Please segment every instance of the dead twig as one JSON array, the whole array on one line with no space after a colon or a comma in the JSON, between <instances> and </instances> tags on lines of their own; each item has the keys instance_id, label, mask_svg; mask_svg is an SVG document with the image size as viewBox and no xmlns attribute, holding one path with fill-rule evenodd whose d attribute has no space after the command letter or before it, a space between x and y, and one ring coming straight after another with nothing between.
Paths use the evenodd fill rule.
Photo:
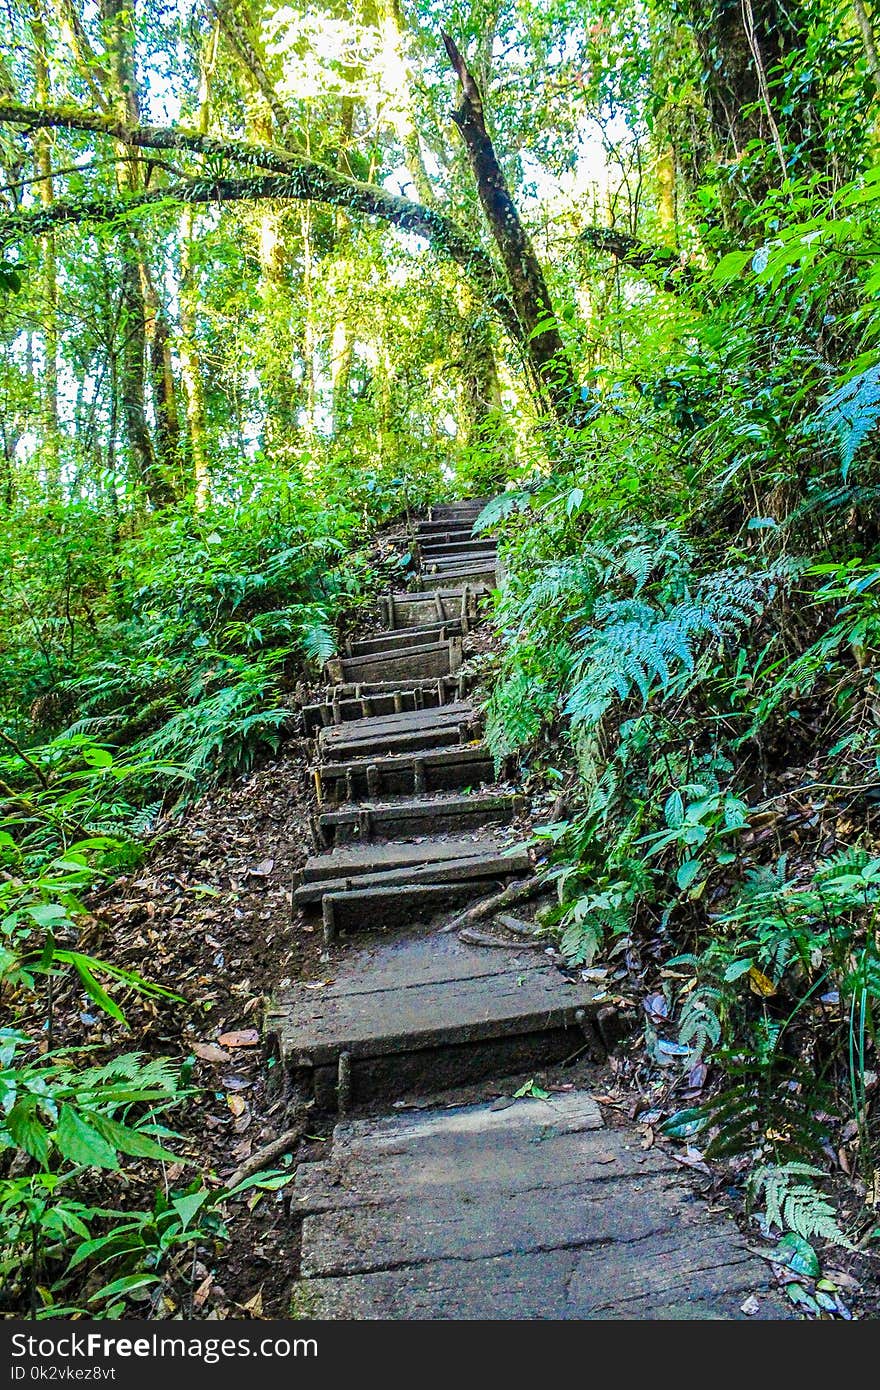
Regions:
<instances>
[{"instance_id":1,"label":"dead twig","mask_svg":"<svg viewBox=\"0 0 880 1390\"><path fill-rule=\"evenodd\" d=\"M547 879L542 876L534 876L527 880L512 884L500 892L483 899L454 918L439 930L443 933L451 933L473 922L481 920L510 905L538 896L548 885Z\"/></svg>"},{"instance_id":2,"label":"dead twig","mask_svg":"<svg viewBox=\"0 0 880 1390\"><path fill-rule=\"evenodd\" d=\"M292 1150L303 1136L306 1126L306 1120L304 1116L299 1122L284 1132L276 1139L262 1146L237 1168L225 1185L232 1190L241 1183Z\"/></svg>"},{"instance_id":3,"label":"dead twig","mask_svg":"<svg viewBox=\"0 0 880 1390\"><path fill-rule=\"evenodd\" d=\"M501 939L483 931L465 926L458 934L458 939L465 943L478 946L502 948L519 951L525 949L544 950L545 946L544 941L534 940L519 940L513 941Z\"/></svg>"}]
</instances>

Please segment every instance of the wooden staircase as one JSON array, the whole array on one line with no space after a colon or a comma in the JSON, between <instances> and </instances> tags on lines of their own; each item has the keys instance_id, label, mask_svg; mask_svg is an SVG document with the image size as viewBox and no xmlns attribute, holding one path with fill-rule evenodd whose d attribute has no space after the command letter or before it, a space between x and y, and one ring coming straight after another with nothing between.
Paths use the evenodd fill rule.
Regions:
<instances>
[{"instance_id":1,"label":"wooden staircase","mask_svg":"<svg viewBox=\"0 0 880 1390\"><path fill-rule=\"evenodd\" d=\"M303 709L304 730L313 740L314 846L293 899L305 913L320 913L327 957L333 961L334 986L311 989L308 982L292 986L273 1006L269 1027L298 1088L328 1108L346 1109L369 1098L395 1096L422 1077L448 1084L589 1048L601 1053L590 986L567 979L533 942L486 951L441 931L452 912L533 872L516 823L524 805L513 787L498 784L492 755L480 736L480 721L461 675L464 645L479 619L481 605L496 582L494 543L470 535L482 501L434 507L406 542L413 559L412 589L385 595L378 606L382 630L353 639L326 667L328 685L322 700Z\"/></svg>"}]
</instances>

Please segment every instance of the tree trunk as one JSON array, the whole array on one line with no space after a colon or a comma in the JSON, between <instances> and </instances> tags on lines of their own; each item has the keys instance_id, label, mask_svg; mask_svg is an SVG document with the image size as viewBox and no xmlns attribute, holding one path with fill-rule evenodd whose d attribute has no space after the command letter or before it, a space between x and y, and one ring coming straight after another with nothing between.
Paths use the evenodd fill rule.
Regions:
<instances>
[{"instance_id":1,"label":"tree trunk","mask_svg":"<svg viewBox=\"0 0 880 1390\"><path fill-rule=\"evenodd\" d=\"M147 313L143 286L149 277L136 236L125 231L120 238L120 253L122 258L123 332L120 379L122 410L131 462L153 506L162 507L172 500L172 494L159 466L150 432L146 410ZM139 123L140 106L136 79L132 16L129 0L100 0L112 107L121 120L130 124ZM120 159L117 165L117 183L121 193L138 194L142 188L140 168L125 142L117 142L116 149Z\"/></svg>"},{"instance_id":2,"label":"tree trunk","mask_svg":"<svg viewBox=\"0 0 880 1390\"><path fill-rule=\"evenodd\" d=\"M210 473L206 438L207 434L204 381L198 346L198 286L193 253L194 245L194 210L188 205L181 216L180 289L180 355L190 460L196 511L204 509L210 497ZM217 59L220 27L216 21L211 35L201 54L199 81L198 130L203 136L209 129L212 80Z\"/></svg>"},{"instance_id":3,"label":"tree trunk","mask_svg":"<svg viewBox=\"0 0 880 1390\"><path fill-rule=\"evenodd\" d=\"M61 497L61 472L58 403L58 357L59 345L57 268L55 235L48 230L40 239L41 252L42 292L41 320L44 362L40 387L41 419L40 456L45 468L47 498L56 501ZM32 10L31 28L34 44L35 93L40 104L47 105L51 99L44 15L39 0L35 0ZM36 171L40 176L37 191L43 208L51 210L54 200L54 191L50 136L48 131L36 132L34 144Z\"/></svg>"},{"instance_id":4,"label":"tree trunk","mask_svg":"<svg viewBox=\"0 0 880 1390\"><path fill-rule=\"evenodd\" d=\"M520 340L531 367L536 386L559 420L566 422L572 419L576 386L572 365L562 339L542 270L529 237L517 211L485 125L482 97L475 81L453 40L444 32L444 42L461 86L461 104L452 117L461 131L483 209L509 278L512 300L521 329Z\"/></svg>"},{"instance_id":5,"label":"tree trunk","mask_svg":"<svg viewBox=\"0 0 880 1390\"><path fill-rule=\"evenodd\" d=\"M880 66L872 22L865 6L861 0L853 0L853 8L859 29L866 58L876 89L880 90Z\"/></svg>"}]
</instances>

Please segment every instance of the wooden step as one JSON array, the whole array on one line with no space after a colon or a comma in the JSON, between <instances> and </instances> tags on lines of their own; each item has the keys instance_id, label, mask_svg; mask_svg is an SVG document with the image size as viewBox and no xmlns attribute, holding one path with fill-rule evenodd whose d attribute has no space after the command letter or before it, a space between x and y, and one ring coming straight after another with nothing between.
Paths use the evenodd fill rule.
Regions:
<instances>
[{"instance_id":1,"label":"wooden step","mask_svg":"<svg viewBox=\"0 0 880 1390\"><path fill-rule=\"evenodd\" d=\"M387 754L422 751L432 748L446 748L464 745L473 740L475 733L472 714L458 715L452 718L425 721L425 711L415 711L408 716L388 716L386 720L364 720L332 727L319 735L319 746L322 758L330 762L346 762L354 758L381 757ZM388 727L388 720L408 718L412 722L398 727Z\"/></svg>"},{"instance_id":2,"label":"wooden step","mask_svg":"<svg viewBox=\"0 0 880 1390\"><path fill-rule=\"evenodd\" d=\"M312 736L321 729L376 716L411 711L415 712L443 707L456 700L458 689L457 677L447 677L424 683L401 682L381 683L378 688L374 685L347 685L331 689L327 700L320 703L304 706L302 710L302 727L306 736Z\"/></svg>"},{"instance_id":3,"label":"wooden step","mask_svg":"<svg viewBox=\"0 0 880 1390\"><path fill-rule=\"evenodd\" d=\"M369 655L385 655L399 650L428 645L454 637L462 637L462 626L460 620L456 618L428 624L418 627L411 627L396 629L362 638L351 640L347 645L346 653L347 657Z\"/></svg>"},{"instance_id":4,"label":"wooden step","mask_svg":"<svg viewBox=\"0 0 880 1390\"><path fill-rule=\"evenodd\" d=\"M445 641L424 644L399 651L374 655L334 658L327 662L325 668L329 680L336 683L379 682L419 679L442 676L453 673L459 669L462 659L461 638L453 637Z\"/></svg>"},{"instance_id":5,"label":"wooden step","mask_svg":"<svg viewBox=\"0 0 880 1390\"><path fill-rule=\"evenodd\" d=\"M531 863L527 851L472 852L477 848L472 845L470 855L403 864L360 874L347 873L340 865L335 865L336 876L304 880L294 892L294 900L299 907L320 903L326 894L347 894L357 904L359 895L375 888L408 888L434 884L488 880L502 882L507 878L531 874ZM365 896L360 911L362 919L370 902ZM319 857L321 861L336 859L334 855ZM362 926L368 923L359 920Z\"/></svg>"},{"instance_id":6,"label":"wooden step","mask_svg":"<svg viewBox=\"0 0 880 1390\"><path fill-rule=\"evenodd\" d=\"M344 1107L380 1097L396 1097L425 1082L434 1090L561 1059L585 1048L601 1052L593 1021L598 1010L591 985L570 981L539 952L468 947L451 934L418 933L403 939L390 939L346 959L323 989L309 989L306 984L290 985L270 1010L266 1030L276 1038L281 1059L299 1088L314 1095L320 1109L334 1109L341 1098ZM443 885L434 890L439 905Z\"/></svg>"},{"instance_id":7,"label":"wooden step","mask_svg":"<svg viewBox=\"0 0 880 1390\"><path fill-rule=\"evenodd\" d=\"M488 497L481 499L469 499L465 501L443 504L436 504L429 508L428 521L460 522L469 517L477 517L483 510L490 500Z\"/></svg>"},{"instance_id":8,"label":"wooden step","mask_svg":"<svg viewBox=\"0 0 880 1390\"><path fill-rule=\"evenodd\" d=\"M497 573L495 565L489 566L474 565L453 570L445 570L434 572L427 570L414 578L414 587L422 592L431 591L440 580L444 587L451 585L482 585L488 590L496 586Z\"/></svg>"},{"instance_id":9,"label":"wooden step","mask_svg":"<svg viewBox=\"0 0 880 1390\"><path fill-rule=\"evenodd\" d=\"M457 559L470 560L476 558L481 560L494 558L498 549L493 541L473 539L465 541L442 543L420 543L419 549L420 559L424 563L447 558L451 561Z\"/></svg>"},{"instance_id":10,"label":"wooden step","mask_svg":"<svg viewBox=\"0 0 880 1390\"><path fill-rule=\"evenodd\" d=\"M503 832L483 830L466 836L423 838L376 843L370 842L348 845L328 853L317 854L308 859L302 873L302 883L310 883L341 876L355 878L408 867L421 867L451 860L472 858L477 854L501 855L515 847L514 831Z\"/></svg>"},{"instance_id":11,"label":"wooden step","mask_svg":"<svg viewBox=\"0 0 880 1390\"><path fill-rule=\"evenodd\" d=\"M426 593L405 591L384 595L380 598L380 614L386 626L390 629L421 627L436 621L458 620L465 632L475 622L483 586L475 585L465 587L436 588Z\"/></svg>"},{"instance_id":12,"label":"wooden step","mask_svg":"<svg viewBox=\"0 0 880 1390\"><path fill-rule=\"evenodd\" d=\"M349 763L354 760L382 758L387 755L411 752L415 753L434 749L459 747L467 743L470 734L462 724L451 724L430 726L422 729L415 728L396 733L360 738L338 739L328 744L321 740L321 752L328 760L337 763ZM348 725L348 729L360 729L361 723L370 721L360 721L355 725Z\"/></svg>"},{"instance_id":13,"label":"wooden step","mask_svg":"<svg viewBox=\"0 0 880 1390\"><path fill-rule=\"evenodd\" d=\"M300 1275L291 1303L319 1320L538 1322L539 1327L562 1321L697 1322L784 1320L798 1316L756 1251L752 1253L729 1213L699 1201L684 1170L658 1145L642 1150L628 1126L606 1128L598 1105L587 1089L510 1100L501 1108L490 1100L453 1108L440 1106L339 1122L317 1162L301 1163L290 1188L293 1210L303 1216Z\"/></svg>"},{"instance_id":14,"label":"wooden step","mask_svg":"<svg viewBox=\"0 0 880 1390\"><path fill-rule=\"evenodd\" d=\"M506 793L476 793L469 795L424 797L370 802L363 805L323 811L313 818L313 835L316 846L325 848L447 832L458 834L465 830L483 826L509 824L523 812L525 802L522 797Z\"/></svg>"},{"instance_id":15,"label":"wooden step","mask_svg":"<svg viewBox=\"0 0 880 1390\"><path fill-rule=\"evenodd\" d=\"M312 768L318 802L352 800L362 796L373 797L391 794L424 793L492 783L495 775L492 755L484 744L447 748L430 748L422 751L352 759L342 762L321 764Z\"/></svg>"},{"instance_id":16,"label":"wooden step","mask_svg":"<svg viewBox=\"0 0 880 1390\"><path fill-rule=\"evenodd\" d=\"M436 522L419 522L416 528L416 537L420 543L424 541L429 543L466 540L472 537L472 522L468 520L458 524L454 524L440 521Z\"/></svg>"},{"instance_id":17,"label":"wooden step","mask_svg":"<svg viewBox=\"0 0 880 1390\"><path fill-rule=\"evenodd\" d=\"M358 887L352 890L326 892L322 899L323 937L325 946L330 946L340 934L360 929L375 930L419 923L426 925L440 913L445 913L487 892L487 881L482 878L453 878L447 881L376 887Z\"/></svg>"}]
</instances>

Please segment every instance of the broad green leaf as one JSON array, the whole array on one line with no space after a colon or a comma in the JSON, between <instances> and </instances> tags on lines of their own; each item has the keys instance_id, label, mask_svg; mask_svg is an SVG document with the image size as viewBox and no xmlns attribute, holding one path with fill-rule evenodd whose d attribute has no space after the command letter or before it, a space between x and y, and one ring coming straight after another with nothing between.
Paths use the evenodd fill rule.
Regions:
<instances>
[{"instance_id":1,"label":"broad green leaf","mask_svg":"<svg viewBox=\"0 0 880 1390\"><path fill-rule=\"evenodd\" d=\"M55 1141L62 1154L75 1164L116 1170L119 1166L116 1151L97 1130L70 1105L65 1103L61 1107L58 1124L55 1134Z\"/></svg>"}]
</instances>

